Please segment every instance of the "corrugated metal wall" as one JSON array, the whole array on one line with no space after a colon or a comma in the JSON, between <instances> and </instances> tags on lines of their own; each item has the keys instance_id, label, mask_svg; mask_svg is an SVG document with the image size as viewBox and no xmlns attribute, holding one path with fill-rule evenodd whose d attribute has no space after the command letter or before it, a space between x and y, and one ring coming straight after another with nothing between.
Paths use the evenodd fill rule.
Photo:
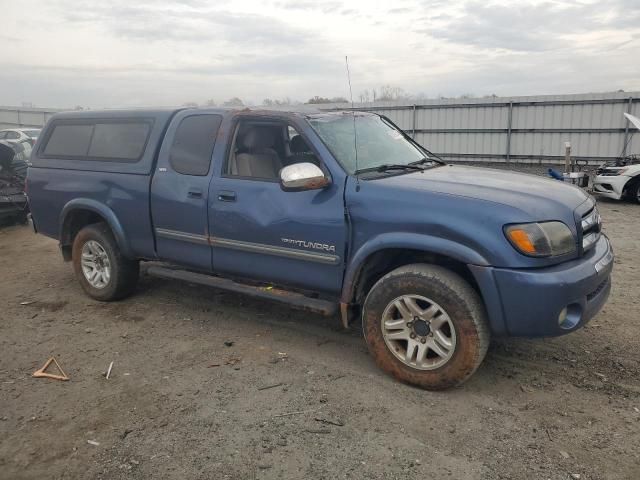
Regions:
<instances>
[{"instance_id":1,"label":"corrugated metal wall","mask_svg":"<svg viewBox=\"0 0 640 480\"><path fill-rule=\"evenodd\" d=\"M386 116L426 147L450 161L506 162L523 163L560 163L564 161L565 142L571 142L573 158L595 164L630 153L640 154L640 133L629 125L623 113L628 112L640 117L640 92L615 92L617 93L528 97L437 100L414 104L398 103L355 104L355 109L377 112ZM338 109L346 106L332 105L321 108Z\"/></svg>"},{"instance_id":2,"label":"corrugated metal wall","mask_svg":"<svg viewBox=\"0 0 640 480\"><path fill-rule=\"evenodd\" d=\"M29 108L13 107L0 107L0 129L10 128L33 127L42 127L46 122L57 110L51 109Z\"/></svg>"}]
</instances>

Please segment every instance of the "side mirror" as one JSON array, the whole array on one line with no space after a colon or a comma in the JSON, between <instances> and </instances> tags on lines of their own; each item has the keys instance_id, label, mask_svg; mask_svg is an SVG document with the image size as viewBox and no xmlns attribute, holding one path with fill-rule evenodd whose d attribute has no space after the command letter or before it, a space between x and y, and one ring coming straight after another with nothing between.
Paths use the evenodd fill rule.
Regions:
<instances>
[{"instance_id":1,"label":"side mirror","mask_svg":"<svg viewBox=\"0 0 640 480\"><path fill-rule=\"evenodd\" d=\"M302 162L287 166L281 169L280 174L280 184L283 191L299 191L321 189L327 186L330 182L321 169L312 163L306 162Z\"/></svg>"}]
</instances>

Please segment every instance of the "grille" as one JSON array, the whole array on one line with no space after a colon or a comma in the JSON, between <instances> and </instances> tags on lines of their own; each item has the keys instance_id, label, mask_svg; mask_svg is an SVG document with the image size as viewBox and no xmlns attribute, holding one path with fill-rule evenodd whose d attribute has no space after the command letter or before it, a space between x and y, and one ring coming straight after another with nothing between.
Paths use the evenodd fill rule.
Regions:
<instances>
[{"instance_id":1,"label":"grille","mask_svg":"<svg viewBox=\"0 0 640 480\"><path fill-rule=\"evenodd\" d=\"M584 252L595 246L601 235L601 218L595 206L582 216L581 224L582 236L582 248Z\"/></svg>"}]
</instances>

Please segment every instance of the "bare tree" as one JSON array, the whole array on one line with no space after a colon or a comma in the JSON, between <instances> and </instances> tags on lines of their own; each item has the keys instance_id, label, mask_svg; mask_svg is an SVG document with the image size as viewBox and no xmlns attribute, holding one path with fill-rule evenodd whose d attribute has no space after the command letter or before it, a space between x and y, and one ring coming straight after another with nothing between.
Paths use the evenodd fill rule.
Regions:
<instances>
[{"instance_id":1,"label":"bare tree","mask_svg":"<svg viewBox=\"0 0 640 480\"><path fill-rule=\"evenodd\" d=\"M244 106L244 105L243 101L239 98L237 97L233 97L221 104L225 107L235 107Z\"/></svg>"},{"instance_id":2,"label":"bare tree","mask_svg":"<svg viewBox=\"0 0 640 480\"><path fill-rule=\"evenodd\" d=\"M380 95L378 99L382 101L393 101L402 99L407 97L403 89L399 87L393 86L387 84L380 87Z\"/></svg>"},{"instance_id":3,"label":"bare tree","mask_svg":"<svg viewBox=\"0 0 640 480\"><path fill-rule=\"evenodd\" d=\"M370 96L369 89L365 90L360 93L358 98L359 98L360 103L365 103L369 102L371 97Z\"/></svg>"},{"instance_id":4,"label":"bare tree","mask_svg":"<svg viewBox=\"0 0 640 480\"><path fill-rule=\"evenodd\" d=\"M330 99L325 97L321 97L316 95L308 100L307 103L310 104L318 104L331 103Z\"/></svg>"},{"instance_id":5,"label":"bare tree","mask_svg":"<svg viewBox=\"0 0 640 480\"><path fill-rule=\"evenodd\" d=\"M307 101L307 104L316 104L339 103L348 103L347 99L343 97L332 97L330 98L326 97L314 96Z\"/></svg>"}]
</instances>

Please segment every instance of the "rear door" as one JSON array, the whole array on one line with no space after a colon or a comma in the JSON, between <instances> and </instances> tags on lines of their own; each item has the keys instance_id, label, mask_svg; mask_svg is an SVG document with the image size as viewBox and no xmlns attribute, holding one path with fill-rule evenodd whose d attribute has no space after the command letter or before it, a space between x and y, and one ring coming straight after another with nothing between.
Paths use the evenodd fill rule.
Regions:
<instances>
[{"instance_id":1,"label":"rear door","mask_svg":"<svg viewBox=\"0 0 640 480\"><path fill-rule=\"evenodd\" d=\"M207 208L209 184L212 172L211 161L222 118L221 114L192 111L179 112L169 127L160 151L151 187L151 209L156 241L156 252L160 259L207 272L211 270L211 248L208 240L209 234Z\"/></svg>"}]
</instances>

